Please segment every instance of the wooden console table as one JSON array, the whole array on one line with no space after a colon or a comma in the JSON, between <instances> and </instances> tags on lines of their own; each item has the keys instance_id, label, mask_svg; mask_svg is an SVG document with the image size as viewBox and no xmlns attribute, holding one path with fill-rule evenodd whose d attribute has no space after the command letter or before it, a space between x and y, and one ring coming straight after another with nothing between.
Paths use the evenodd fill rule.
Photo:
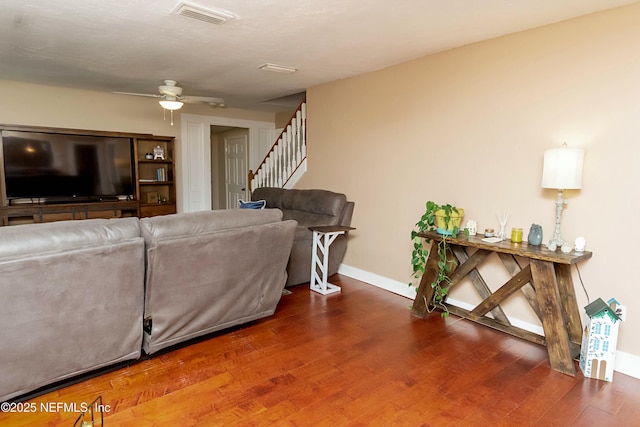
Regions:
<instances>
[{"instance_id":1,"label":"wooden console table","mask_svg":"<svg viewBox=\"0 0 640 427\"><path fill-rule=\"evenodd\" d=\"M455 259L460 263L450 274L451 284L447 287L451 289L467 276L484 301L473 309L467 310L446 304L447 309L453 314L542 345L546 345L552 369L570 375L575 376L574 358L580 353L582 329L570 268L572 264L591 258L591 252L565 254L558 251L551 251L543 246L531 246L526 243L512 243L509 239L496 243L482 242L482 236L466 236L462 234L455 238L448 237L448 257ZM427 260L425 272L421 280L412 309L412 315L421 318L425 317L433 297L432 284L437 274L439 257L435 243L443 238L435 232L426 232L419 235L434 242ZM522 292L542 323L544 336L513 326L499 305L518 290ZM493 294L476 268L492 254L496 253L512 277ZM516 257L528 260L528 266L519 264ZM490 312L492 317L485 316Z\"/></svg>"}]
</instances>

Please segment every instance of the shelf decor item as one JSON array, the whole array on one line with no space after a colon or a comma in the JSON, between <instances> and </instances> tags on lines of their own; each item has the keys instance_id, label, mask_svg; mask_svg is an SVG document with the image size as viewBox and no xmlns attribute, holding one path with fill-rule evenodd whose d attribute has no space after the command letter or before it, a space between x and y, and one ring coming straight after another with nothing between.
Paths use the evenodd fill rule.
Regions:
<instances>
[{"instance_id":1,"label":"shelf decor item","mask_svg":"<svg viewBox=\"0 0 640 427\"><path fill-rule=\"evenodd\" d=\"M166 170L165 168L158 168L156 171L156 178L158 182L163 182L167 181L167 177Z\"/></svg>"},{"instance_id":2,"label":"shelf decor item","mask_svg":"<svg viewBox=\"0 0 640 427\"><path fill-rule=\"evenodd\" d=\"M144 203L149 204L157 204L159 201L158 193L156 192L145 192L147 193L143 193L143 197L142 198Z\"/></svg>"},{"instance_id":3,"label":"shelf decor item","mask_svg":"<svg viewBox=\"0 0 640 427\"><path fill-rule=\"evenodd\" d=\"M165 149L160 146L156 146L153 150L153 159L156 160L165 160Z\"/></svg>"}]
</instances>

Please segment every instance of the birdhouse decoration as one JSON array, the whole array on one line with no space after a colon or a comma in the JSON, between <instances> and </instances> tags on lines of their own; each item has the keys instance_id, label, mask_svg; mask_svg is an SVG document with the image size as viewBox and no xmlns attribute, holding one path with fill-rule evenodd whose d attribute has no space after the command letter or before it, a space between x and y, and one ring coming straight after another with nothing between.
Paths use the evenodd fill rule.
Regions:
<instances>
[{"instance_id":1,"label":"birdhouse decoration","mask_svg":"<svg viewBox=\"0 0 640 427\"><path fill-rule=\"evenodd\" d=\"M613 374L618 333L619 326L621 322L621 318L615 307L598 298L584 308L586 312L585 325L580 356L580 367L585 377L608 381L612 381ZM610 300L616 303L618 301Z\"/></svg>"}]
</instances>

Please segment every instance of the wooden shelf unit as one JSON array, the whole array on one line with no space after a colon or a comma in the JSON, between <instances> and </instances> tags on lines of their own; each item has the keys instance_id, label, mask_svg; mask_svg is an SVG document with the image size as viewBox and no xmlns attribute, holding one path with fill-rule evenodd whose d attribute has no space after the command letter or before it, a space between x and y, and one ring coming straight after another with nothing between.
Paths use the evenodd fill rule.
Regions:
<instances>
[{"instance_id":1,"label":"wooden shelf unit","mask_svg":"<svg viewBox=\"0 0 640 427\"><path fill-rule=\"evenodd\" d=\"M132 198L126 200L77 203L49 204L39 203L29 203L9 205L4 189L4 174L1 139L0 143L0 226L28 223L79 219L124 217L133 216L144 217L177 213L176 197L175 148L174 136L156 136L148 134L115 132L0 124L0 130L16 130L46 133L130 138L132 146L132 164L134 181ZM164 160L145 160L145 153L153 153L153 148L160 146L164 151ZM155 171L160 168L164 169L163 180L158 180ZM149 199L149 194L156 195Z\"/></svg>"},{"instance_id":2,"label":"wooden shelf unit","mask_svg":"<svg viewBox=\"0 0 640 427\"><path fill-rule=\"evenodd\" d=\"M134 150L136 185L136 191L139 202L139 217L145 217L176 213L175 164L175 149L173 137L140 137L134 139ZM148 154L153 155L154 151L158 146L164 151L164 159L148 159L144 156ZM157 174L160 170L164 171L162 175Z\"/></svg>"}]
</instances>

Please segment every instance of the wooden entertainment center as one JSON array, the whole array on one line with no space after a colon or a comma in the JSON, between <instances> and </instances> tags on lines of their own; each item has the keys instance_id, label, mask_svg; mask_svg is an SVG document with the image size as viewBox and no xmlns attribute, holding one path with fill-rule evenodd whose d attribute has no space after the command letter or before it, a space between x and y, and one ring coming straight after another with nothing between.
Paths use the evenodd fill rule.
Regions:
<instances>
[{"instance_id":1,"label":"wooden entertainment center","mask_svg":"<svg viewBox=\"0 0 640 427\"><path fill-rule=\"evenodd\" d=\"M0 125L0 133L7 131L27 132L50 135L56 138L70 137L107 138L129 139L131 156L131 194L103 197L98 200L60 201L54 203L44 198L29 197L16 199L7 196L5 162L2 139L0 137L0 226L14 225L26 223L81 219L128 217L132 216L145 217L176 213L175 137L146 134L40 127L13 125Z\"/></svg>"}]
</instances>

